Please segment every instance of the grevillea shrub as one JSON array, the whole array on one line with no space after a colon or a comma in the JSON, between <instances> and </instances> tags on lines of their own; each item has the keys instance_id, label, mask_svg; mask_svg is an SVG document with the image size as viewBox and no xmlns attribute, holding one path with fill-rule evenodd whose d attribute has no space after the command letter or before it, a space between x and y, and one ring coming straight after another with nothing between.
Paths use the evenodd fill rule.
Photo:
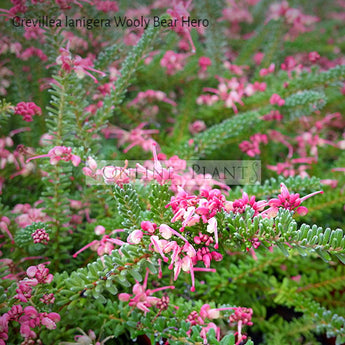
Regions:
<instances>
[{"instance_id":1,"label":"grevillea shrub","mask_svg":"<svg viewBox=\"0 0 345 345\"><path fill-rule=\"evenodd\" d=\"M344 232L345 176L345 1L194 0L118 1L94 0L1 0L0 22L0 345L103 344L230 344L345 344L345 236ZM248 167L254 168L250 179L224 180L229 162L244 175ZM211 173L201 169L204 163L215 164Z\"/></svg>"}]
</instances>

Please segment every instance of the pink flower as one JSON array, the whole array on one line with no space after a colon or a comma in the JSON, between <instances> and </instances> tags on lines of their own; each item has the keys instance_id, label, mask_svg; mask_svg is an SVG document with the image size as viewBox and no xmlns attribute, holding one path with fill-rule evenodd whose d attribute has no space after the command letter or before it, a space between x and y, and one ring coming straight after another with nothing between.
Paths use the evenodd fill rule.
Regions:
<instances>
[{"instance_id":1,"label":"pink flower","mask_svg":"<svg viewBox=\"0 0 345 345\"><path fill-rule=\"evenodd\" d=\"M70 9L72 4L74 4L80 7L81 8L84 6L81 4L76 0L55 0L56 4L63 10ZM89 3L92 3L88 0L78 0L84 2L91 4Z\"/></svg>"},{"instance_id":2,"label":"pink flower","mask_svg":"<svg viewBox=\"0 0 345 345\"><path fill-rule=\"evenodd\" d=\"M186 321L190 323L192 325L190 326L198 325L202 326L202 331L201 329L200 335L204 340L204 344L208 344L207 339L207 333L212 327L215 331L217 339L218 341L220 338L220 328L216 326L213 322L206 323L207 318L211 319L220 317L219 316L219 312L215 310L210 310L210 305L206 304L201 307L200 314L196 311L192 311L187 318ZM191 331L188 331L187 334L190 334Z\"/></svg>"},{"instance_id":3,"label":"pink flower","mask_svg":"<svg viewBox=\"0 0 345 345\"><path fill-rule=\"evenodd\" d=\"M28 40L33 39L33 40L37 40L41 43L44 43L45 41L45 35L44 37L45 30L39 27L30 27L26 26L24 27L25 31L24 37Z\"/></svg>"},{"instance_id":4,"label":"pink flower","mask_svg":"<svg viewBox=\"0 0 345 345\"><path fill-rule=\"evenodd\" d=\"M104 0L96 0L95 5L97 10L106 13L113 12L117 12L119 9L118 5L116 1Z\"/></svg>"},{"instance_id":5,"label":"pink flower","mask_svg":"<svg viewBox=\"0 0 345 345\"><path fill-rule=\"evenodd\" d=\"M166 68L166 74L168 75L172 75L177 73L178 71L183 70L185 62L185 60L187 56L188 55L180 53L176 53L173 51L169 50L168 52L167 50L160 62L160 65L165 68Z\"/></svg>"},{"instance_id":6,"label":"pink flower","mask_svg":"<svg viewBox=\"0 0 345 345\"><path fill-rule=\"evenodd\" d=\"M105 229L104 226L100 225L99 225L95 227L94 231L96 235L103 235L105 233Z\"/></svg>"},{"instance_id":7,"label":"pink flower","mask_svg":"<svg viewBox=\"0 0 345 345\"><path fill-rule=\"evenodd\" d=\"M269 121L273 121L273 120L277 121L281 121L283 119L283 115L277 110L272 110L271 112L263 116L262 117L263 120Z\"/></svg>"},{"instance_id":8,"label":"pink flower","mask_svg":"<svg viewBox=\"0 0 345 345\"><path fill-rule=\"evenodd\" d=\"M28 277L37 279L38 283L45 284L49 284L51 283L53 279L53 275L51 274L49 274L49 269L44 266L46 265L42 264L37 265L39 266L30 266L27 270L26 272Z\"/></svg>"},{"instance_id":9,"label":"pink flower","mask_svg":"<svg viewBox=\"0 0 345 345\"><path fill-rule=\"evenodd\" d=\"M240 344L242 340L246 340L246 336L242 334L242 326L246 325L250 326L254 325L253 324L252 320L251 322L253 311L251 308L247 308L237 307L238 308L233 308L235 311L229 318L230 325L233 324L237 323L237 336L238 340L235 344Z\"/></svg>"},{"instance_id":10,"label":"pink flower","mask_svg":"<svg viewBox=\"0 0 345 345\"><path fill-rule=\"evenodd\" d=\"M146 231L150 234L156 233L155 232L155 231L157 227L157 225L156 224L149 221L143 221L142 220L141 225L142 230Z\"/></svg>"},{"instance_id":11,"label":"pink flower","mask_svg":"<svg viewBox=\"0 0 345 345\"><path fill-rule=\"evenodd\" d=\"M175 289L175 286L168 286L162 287L152 290L147 289L147 281L149 272L147 270L144 281L142 285L137 282L133 287L132 291L134 291L132 295L126 293L122 293L118 296L120 301L125 302L129 302L129 306L133 306L145 312L145 314L151 310L149 308L157 304L160 300L159 298L150 296L155 292L164 290L169 289Z\"/></svg>"},{"instance_id":12,"label":"pink flower","mask_svg":"<svg viewBox=\"0 0 345 345\"><path fill-rule=\"evenodd\" d=\"M125 302L129 301L132 295L127 293L120 293L118 296L119 300L123 302Z\"/></svg>"},{"instance_id":13,"label":"pink flower","mask_svg":"<svg viewBox=\"0 0 345 345\"><path fill-rule=\"evenodd\" d=\"M322 179L324 180L320 180L321 185L322 184L331 186L331 188L336 188L338 184L338 180L332 179Z\"/></svg>"},{"instance_id":14,"label":"pink flower","mask_svg":"<svg viewBox=\"0 0 345 345\"><path fill-rule=\"evenodd\" d=\"M21 102L16 105L14 112L14 114L22 116L24 121L29 122L33 121L33 116L36 115L42 115L42 111L41 108L34 103L32 102Z\"/></svg>"},{"instance_id":15,"label":"pink flower","mask_svg":"<svg viewBox=\"0 0 345 345\"><path fill-rule=\"evenodd\" d=\"M273 104L277 104L279 106L283 106L285 104L285 100L281 98L278 94L273 94L270 99L270 104L275 105Z\"/></svg>"},{"instance_id":16,"label":"pink flower","mask_svg":"<svg viewBox=\"0 0 345 345\"><path fill-rule=\"evenodd\" d=\"M127 242L130 244L138 244L140 243L143 236L143 232L140 230L134 230L134 231L130 233L130 234L127 238Z\"/></svg>"},{"instance_id":17,"label":"pink flower","mask_svg":"<svg viewBox=\"0 0 345 345\"><path fill-rule=\"evenodd\" d=\"M30 328L34 328L38 326L39 326L40 322L39 313L34 307L30 306L24 308L24 315L20 317L19 321L20 325L21 325L20 330L21 335L25 338L36 338L36 333Z\"/></svg>"},{"instance_id":18,"label":"pink flower","mask_svg":"<svg viewBox=\"0 0 345 345\"><path fill-rule=\"evenodd\" d=\"M189 125L189 130L191 133L192 134L196 134L205 130L206 129L206 125L205 125L204 121L200 120L198 120Z\"/></svg>"},{"instance_id":19,"label":"pink flower","mask_svg":"<svg viewBox=\"0 0 345 345\"><path fill-rule=\"evenodd\" d=\"M199 58L198 64L200 68L201 72L205 72L206 71L208 67L212 65L212 62L210 58L203 56Z\"/></svg>"},{"instance_id":20,"label":"pink flower","mask_svg":"<svg viewBox=\"0 0 345 345\"><path fill-rule=\"evenodd\" d=\"M70 147L60 146L56 146L48 152L48 154L38 156L29 158L26 162L27 163L32 160L35 159L49 157L50 159L50 164L55 165L61 160L66 161L71 161L74 166L78 166L81 161L80 157L71 153L72 152L72 148Z\"/></svg>"},{"instance_id":21,"label":"pink flower","mask_svg":"<svg viewBox=\"0 0 345 345\"><path fill-rule=\"evenodd\" d=\"M217 102L219 99L217 95L213 95L205 94L206 95L201 95L197 98L196 103L199 105L206 105L210 106Z\"/></svg>"},{"instance_id":22,"label":"pink flower","mask_svg":"<svg viewBox=\"0 0 345 345\"><path fill-rule=\"evenodd\" d=\"M52 293L47 294L43 295L42 299L41 297L40 300L41 302L47 304L54 304L55 300L54 294Z\"/></svg>"},{"instance_id":23,"label":"pink flower","mask_svg":"<svg viewBox=\"0 0 345 345\"><path fill-rule=\"evenodd\" d=\"M28 60L30 57L35 56L39 58L40 60L44 62L48 60L48 58L43 52L41 49L33 47L30 47L26 49L20 54L20 59L22 59L24 61Z\"/></svg>"},{"instance_id":24,"label":"pink flower","mask_svg":"<svg viewBox=\"0 0 345 345\"><path fill-rule=\"evenodd\" d=\"M182 34L189 42L192 49L192 53L195 53L195 47L190 34L191 27L185 26L182 24L182 20L183 20L189 17L190 15L187 9L191 6L192 0L188 0L185 4L183 1L175 0L173 0L173 8L167 10L167 13L171 15L173 22L177 24L172 27L172 30L176 31L178 33Z\"/></svg>"},{"instance_id":25,"label":"pink flower","mask_svg":"<svg viewBox=\"0 0 345 345\"><path fill-rule=\"evenodd\" d=\"M219 310L215 309L211 309L209 305L210 304L205 304L201 307L200 312L200 316L204 319L208 318L209 319L216 319L220 317L220 315Z\"/></svg>"},{"instance_id":26,"label":"pink flower","mask_svg":"<svg viewBox=\"0 0 345 345\"><path fill-rule=\"evenodd\" d=\"M272 199L268 201L270 208L262 213L267 213L272 216L276 215L278 212L278 207L282 207L289 210L296 210L296 212L302 216L308 214L308 209L300 205L303 201L317 194L323 194L323 191L318 191L310 194L301 198L300 198L299 194L290 194L290 193L284 183L281 183L281 192L278 196L278 199Z\"/></svg>"},{"instance_id":27,"label":"pink flower","mask_svg":"<svg viewBox=\"0 0 345 345\"><path fill-rule=\"evenodd\" d=\"M23 314L23 308L20 304L18 305L13 305L11 309L7 313L10 319L13 320L17 321L22 314ZM1 325L0 328L1 330Z\"/></svg>"},{"instance_id":28,"label":"pink flower","mask_svg":"<svg viewBox=\"0 0 345 345\"><path fill-rule=\"evenodd\" d=\"M143 129L147 124L146 122L142 122L140 125L128 132L122 129L115 127L112 128L107 131L107 137L111 137L113 136L118 139L118 145L121 146L126 143L130 143L131 144L124 149L124 153L127 153L131 149L136 146L142 146L143 150L148 151L152 149L152 144L157 143L151 137L152 133L153 134L159 133L159 130L153 129Z\"/></svg>"},{"instance_id":29,"label":"pink flower","mask_svg":"<svg viewBox=\"0 0 345 345\"><path fill-rule=\"evenodd\" d=\"M320 59L320 55L315 51L312 51L314 52L310 52L308 55L308 58L310 62L314 63Z\"/></svg>"},{"instance_id":30,"label":"pink flower","mask_svg":"<svg viewBox=\"0 0 345 345\"><path fill-rule=\"evenodd\" d=\"M204 88L203 91L215 93L217 97L217 100L221 100L227 108L231 107L236 114L238 111L237 106L234 104L237 103L244 105L242 98L244 95L244 90L243 85L239 82L237 78L233 78L230 80L225 80L221 79L217 89L211 88ZM199 105L202 100L197 99L197 102ZM210 98L211 104L213 104L212 98Z\"/></svg>"},{"instance_id":31,"label":"pink flower","mask_svg":"<svg viewBox=\"0 0 345 345\"><path fill-rule=\"evenodd\" d=\"M161 235L164 239L168 240L172 237L173 233L171 230L172 230L169 226L165 224L161 224L159 228L159 231Z\"/></svg>"},{"instance_id":32,"label":"pink flower","mask_svg":"<svg viewBox=\"0 0 345 345\"><path fill-rule=\"evenodd\" d=\"M42 210L41 208L33 208L28 204L17 204L14 208L12 212L15 213L20 213L20 215L15 218L15 222L17 223L19 227L24 228L28 225L30 225L34 222L46 222L50 220L51 218L46 215Z\"/></svg>"},{"instance_id":33,"label":"pink flower","mask_svg":"<svg viewBox=\"0 0 345 345\"><path fill-rule=\"evenodd\" d=\"M121 246L126 243L121 240L116 238L112 238L108 235L104 235L101 240L95 240L89 243L80 249L74 254L73 253L73 258L75 258L83 251L90 247L91 247L92 250L97 251L98 256L102 256L105 254L111 255L110 254L114 248L114 244L117 245ZM121 232L124 230L120 229L118 230L114 230L114 232Z\"/></svg>"},{"instance_id":34,"label":"pink flower","mask_svg":"<svg viewBox=\"0 0 345 345\"><path fill-rule=\"evenodd\" d=\"M162 257L164 261L164 262L168 262L169 260L165 255L163 251L164 245L165 247L166 241L164 240L160 240L158 236L154 235L150 238L155 252L159 253Z\"/></svg>"},{"instance_id":35,"label":"pink flower","mask_svg":"<svg viewBox=\"0 0 345 345\"><path fill-rule=\"evenodd\" d=\"M60 315L54 312L50 313L43 313L39 316L41 316L41 324L45 326L49 329L55 329L56 327L56 322L58 322L61 320Z\"/></svg>"},{"instance_id":36,"label":"pink flower","mask_svg":"<svg viewBox=\"0 0 345 345\"><path fill-rule=\"evenodd\" d=\"M11 240L12 243L14 243L14 239L11 233L8 228L8 227L10 224L10 219L8 217L4 216L0 218L0 230L8 235Z\"/></svg>"},{"instance_id":37,"label":"pink flower","mask_svg":"<svg viewBox=\"0 0 345 345\"><path fill-rule=\"evenodd\" d=\"M196 325L203 325L204 323L204 321L200 315L196 311L192 311L188 316L186 320L188 322L193 326Z\"/></svg>"},{"instance_id":38,"label":"pink flower","mask_svg":"<svg viewBox=\"0 0 345 345\"><path fill-rule=\"evenodd\" d=\"M255 91L260 91L262 92L266 90L267 84L264 82L260 82L256 81L255 83L254 81L253 87Z\"/></svg>"},{"instance_id":39,"label":"pink flower","mask_svg":"<svg viewBox=\"0 0 345 345\"><path fill-rule=\"evenodd\" d=\"M169 159L165 161L165 164L167 168L171 167L175 170L179 170L183 171L186 169L186 165L187 165L185 160L181 159L176 155L173 156L169 158Z\"/></svg>"},{"instance_id":40,"label":"pink flower","mask_svg":"<svg viewBox=\"0 0 345 345\"><path fill-rule=\"evenodd\" d=\"M222 14L223 16L219 19L221 20L225 20L229 21L232 25L232 30L236 32L240 29L238 24L242 22L252 23L253 19L252 16L244 2L238 2L234 0L228 0L227 3L227 7L222 10Z\"/></svg>"},{"instance_id":41,"label":"pink flower","mask_svg":"<svg viewBox=\"0 0 345 345\"><path fill-rule=\"evenodd\" d=\"M231 211L236 214L237 213L244 213L247 206L250 206L254 211L254 216L258 215L267 205L267 202L263 200L261 201L256 202L255 200L255 196L251 196L250 199L246 192L243 192L242 197L243 198L235 200L232 202L228 201L225 205L225 208L227 212Z\"/></svg>"},{"instance_id":42,"label":"pink flower","mask_svg":"<svg viewBox=\"0 0 345 345\"><path fill-rule=\"evenodd\" d=\"M156 147L158 145L154 142L151 146L152 151L154 160L152 170L147 168L146 168L138 163L136 164L137 170L140 174L144 174L143 175L142 179L145 181L155 180L160 184L164 184L168 181L172 180L177 176L174 172L174 171L173 167L169 167L168 169L164 168L163 167L158 158Z\"/></svg>"},{"instance_id":43,"label":"pink flower","mask_svg":"<svg viewBox=\"0 0 345 345\"><path fill-rule=\"evenodd\" d=\"M212 322L211 322L206 325L208 326L203 327L200 333L200 335L203 339L204 337L204 344L207 344L207 334L211 328L215 330L217 340L221 339L220 338L220 329L217 325Z\"/></svg>"},{"instance_id":44,"label":"pink flower","mask_svg":"<svg viewBox=\"0 0 345 345\"><path fill-rule=\"evenodd\" d=\"M281 64L281 69L284 70L289 71L293 70L296 65L296 61L293 56L288 56L287 58L286 56L284 63Z\"/></svg>"},{"instance_id":45,"label":"pink flower","mask_svg":"<svg viewBox=\"0 0 345 345\"><path fill-rule=\"evenodd\" d=\"M260 65L263 59L265 54L261 52L256 53L253 57L253 61L254 59L255 64Z\"/></svg>"},{"instance_id":46,"label":"pink flower","mask_svg":"<svg viewBox=\"0 0 345 345\"><path fill-rule=\"evenodd\" d=\"M69 73L74 70L78 77L83 78L85 74L89 76L95 81L93 82L98 83L98 80L88 71L94 72L100 74L103 78L106 74L104 72L97 70L92 67L93 63L89 57L85 58L82 58L78 55L73 59L69 50L70 41L68 41L66 48L60 48L60 55L57 57L56 62L57 65L61 65L63 70Z\"/></svg>"},{"instance_id":47,"label":"pink flower","mask_svg":"<svg viewBox=\"0 0 345 345\"><path fill-rule=\"evenodd\" d=\"M32 286L34 286L38 284L37 279L29 281L30 280L26 280L19 282L18 287L16 290L17 294L13 297L16 299L18 299L22 302L25 303L29 302L28 301L31 297L32 290L31 285ZM34 280L35 281L37 282L35 284ZM30 283L31 286L30 287L29 284Z\"/></svg>"},{"instance_id":48,"label":"pink flower","mask_svg":"<svg viewBox=\"0 0 345 345\"><path fill-rule=\"evenodd\" d=\"M125 162L125 166L124 167L116 166L108 166L104 167L101 169L101 173L106 184L116 184L122 188L123 184L127 184L132 180L134 179L134 171L131 169L126 169L128 164L128 163L127 159Z\"/></svg>"},{"instance_id":49,"label":"pink flower","mask_svg":"<svg viewBox=\"0 0 345 345\"><path fill-rule=\"evenodd\" d=\"M129 103L128 102L128 106L135 106L144 104L146 100L146 102L151 102L156 100L170 104L173 106L176 106L176 102L175 102L167 97L167 96L164 92L160 91L150 90L145 90L147 91L139 92L136 98Z\"/></svg>"},{"instance_id":50,"label":"pink flower","mask_svg":"<svg viewBox=\"0 0 345 345\"><path fill-rule=\"evenodd\" d=\"M253 157L261 153L259 145L261 143L267 144L268 142L267 135L258 133L250 137L251 142L249 141L243 141L243 142L239 144L239 148L244 152L251 157Z\"/></svg>"},{"instance_id":51,"label":"pink flower","mask_svg":"<svg viewBox=\"0 0 345 345\"><path fill-rule=\"evenodd\" d=\"M31 235L34 241L34 243L39 243L48 244L49 240L50 240L49 235L45 230L46 229L38 229L33 233Z\"/></svg>"},{"instance_id":52,"label":"pink flower","mask_svg":"<svg viewBox=\"0 0 345 345\"><path fill-rule=\"evenodd\" d=\"M259 76L265 76L274 72L275 68L275 64L273 62L267 69L265 68L261 69L259 74L261 75Z\"/></svg>"},{"instance_id":53,"label":"pink flower","mask_svg":"<svg viewBox=\"0 0 345 345\"><path fill-rule=\"evenodd\" d=\"M217 226L217 222L216 218L213 217L208 220L207 232L212 233L214 233L215 239L215 243L214 248L217 249L218 247L218 235Z\"/></svg>"},{"instance_id":54,"label":"pink flower","mask_svg":"<svg viewBox=\"0 0 345 345\"><path fill-rule=\"evenodd\" d=\"M50 134L46 133L42 135L39 142L40 146L45 146L50 145L52 141L54 138L54 136Z\"/></svg>"},{"instance_id":55,"label":"pink flower","mask_svg":"<svg viewBox=\"0 0 345 345\"><path fill-rule=\"evenodd\" d=\"M81 58L80 56L76 56L73 61L74 67L72 68L75 72L79 78L83 78L86 75L90 76L94 81L96 83L98 83L98 80L88 71L91 71L99 74L103 77L107 75L104 72L97 70L92 67L93 63L90 58Z\"/></svg>"},{"instance_id":56,"label":"pink flower","mask_svg":"<svg viewBox=\"0 0 345 345\"><path fill-rule=\"evenodd\" d=\"M297 37L301 33L308 31L308 27L319 20L318 17L306 15L296 8L290 8L288 1L284 1L280 3L275 3L270 6L269 11L270 12L268 21L271 19L276 20L282 17L285 22L290 28L289 32L285 37L285 39L293 39Z\"/></svg>"}]
</instances>

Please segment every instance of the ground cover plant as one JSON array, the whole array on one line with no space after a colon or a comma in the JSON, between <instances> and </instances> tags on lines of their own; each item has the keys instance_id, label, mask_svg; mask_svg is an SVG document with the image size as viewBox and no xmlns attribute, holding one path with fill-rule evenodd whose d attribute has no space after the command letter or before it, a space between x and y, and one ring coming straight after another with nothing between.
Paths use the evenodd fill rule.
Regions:
<instances>
[{"instance_id":1,"label":"ground cover plant","mask_svg":"<svg viewBox=\"0 0 345 345\"><path fill-rule=\"evenodd\" d=\"M345 192L345 1L193 0L119 1L97 0L0 0L0 280L0 345L67 344L222 344L345 344L345 236L344 232Z\"/></svg>"}]
</instances>

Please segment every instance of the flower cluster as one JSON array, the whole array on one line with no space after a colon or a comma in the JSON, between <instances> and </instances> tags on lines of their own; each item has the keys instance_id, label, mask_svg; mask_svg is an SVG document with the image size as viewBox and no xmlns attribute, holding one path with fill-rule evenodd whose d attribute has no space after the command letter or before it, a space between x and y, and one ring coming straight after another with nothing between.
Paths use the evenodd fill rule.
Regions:
<instances>
[{"instance_id":1,"label":"flower cluster","mask_svg":"<svg viewBox=\"0 0 345 345\"><path fill-rule=\"evenodd\" d=\"M92 60L89 58L81 58L80 56L76 56L73 58L69 50L70 43L68 41L66 48L60 48L60 54L56 60L56 64L61 65L63 71L69 73L73 70L79 78L83 78L86 75L90 76L96 84L99 81L88 71L94 72L100 74L103 78L106 74L104 72L94 69Z\"/></svg>"},{"instance_id":2,"label":"flower cluster","mask_svg":"<svg viewBox=\"0 0 345 345\"><path fill-rule=\"evenodd\" d=\"M133 295L126 293L122 293L118 295L119 300L125 302L129 302L129 306L135 307L141 310L145 313L149 312L151 307L156 306L160 309L166 309L166 306L164 304L164 298L163 301L159 298L151 296L153 293L164 290L169 289L174 289L174 286L167 286L158 288L151 290L147 288L148 271L147 270L144 281L142 285L137 282L133 287Z\"/></svg>"},{"instance_id":3,"label":"flower cluster","mask_svg":"<svg viewBox=\"0 0 345 345\"><path fill-rule=\"evenodd\" d=\"M275 3L270 6L269 13L269 19L278 20L279 18L283 18L288 26L289 24L290 30L286 35L286 39L294 39L300 34L310 30L310 27L320 19L318 17L304 14L300 9L290 7L288 1L283 1L279 3Z\"/></svg>"},{"instance_id":4,"label":"flower cluster","mask_svg":"<svg viewBox=\"0 0 345 345\"><path fill-rule=\"evenodd\" d=\"M96 235L103 235L101 240L95 240L83 247L74 254L73 253L73 258L76 258L80 253L90 247L93 251L97 251L97 254L102 257L105 254L111 255L109 254L115 249L114 245L116 245L120 246L124 244L126 242L124 242L118 238L113 238L109 236L113 234L125 231L122 229L118 229L114 230L108 235L104 235L106 229L102 226L97 226L96 225L95 230Z\"/></svg>"},{"instance_id":5,"label":"flower cluster","mask_svg":"<svg viewBox=\"0 0 345 345\"><path fill-rule=\"evenodd\" d=\"M284 100L277 94L273 94L270 99L270 103L273 105L277 104L280 107L284 105L285 104L285 100Z\"/></svg>"},{"instance_id":6,"label":"flower cluster","mask_svg":"<svg viewBox=\"0 0 345 345\"><path fill-rule=\"evenodd\" d=\"M323 193L323 191L318 191L310 194L301 198L298 193L294 194L290 194L286 186L282 182L281 187L281 194L279 194L277 199L271 199L268 203L270 207L267 211L270 215L277 214L279 207L282 207L289 210L295 210L298 214L302 215L306 215L308 213L308 209L305 207L300 205L303 201L317 194Z\"/></svg>"},{"instance_id":7,"label":"flower cluster","mask_svg":"<svg viewBox=\"0 0 345 345\"><path fill-rule=\"evenodd\" d=\"M250 141L243 141L240 145L239 143L239 148L248 155L248 156L253 157L258 154L260 154L260 150L259 146L261 142L262 143L267 144L268 142L267 135L258 133L253 136L250 137Z\"/></svg>"},{"instance_id":8,"label":"flower cluster","mask_svg":"<svg viewBox=\"0 0 345 345\"><path fill-rule=\"evenodd\" d=\"M211 308L209 304L204 304L200 309L199 313L196 311L192 311L187 318L186 321L192 325L190 326L199 325L203 327L200 333L201 336L204 340L204 344L207 344L207 339L206 335L210 328L214 328L218 342L220 338L220 329L216 324L208 321L220 318L220 311L235 311L229 318L230 324L238 323L238 330L235 334L237 335L237 339L236 345L239 345L243 341L247 339L247 337L241 333L242 327L246 325L251 326L254 324L251 321L253 311L251 308L233 307Z\"/></svg>"},{"instance_id":9,"label":"flower cluster","mask_svg":"<svg viewBox=\"0 0 345 345\"><path fill-rule=\"evenodd\" d=\"M183 70L186 60L187 55L182 53L176 53L173 51L167 51L164 55L160 62L161 66L165 68L166 70L167 75L173 75L177 73L179 71Z\"/></svg>"},{"instance_id":10,"label":"flower cluster","mask_svg":"<svg viewBox=\"0 0 345 345\"><path fill-rule=\"evenodd\" d=\"M25 344L30 344L34 342L37 337L37 333L32 329L39 328L44 325L47 329L51 330L56 328L56 323L60 321L60 315L54 312L50 313L43 312L43 313L38 312L36 308L32 306L28 306L24 308L20 305L14 305L7 313L3 314L0 318L0 345L6 345L5 340L8 340L8 335L9 323L15 321L20 324L20 334L25 340Z\"/></svg>"},{"instance_id":11,"label":"flower cluster","mask_svg":"<svg viewBox=\"0 0 345 345\"><path fill-rule=\"evenodd\" d=\"M95 0L10 0L0 12L4 20L0 37L0 345L17 344L103 345L107 342L170 345L186 343L248 345L257 338L266 343L313 343L333 334L340 345L345 339L344 311L331 301L334 296L343 301L345 249L344 219L345 125L343 98L345 94L345 47L344 40L345 0L310 5L307 1L213 0L167 0L139 1L136 7L125 1ZM251 158L237 164L242 157Z\"/></svg>"},{"instance_id":12,"label":"flower cluster","mask_svg":"<svg viewBox=\"0 0 345 345\"><path fill-rule=\"evenodd\" d=\"M35 208L42 202L38 202L37 204L36 202L33 208L29 203L23 204L18 204L13 208L12 213L17 214L19 215L15 217L15 221L20 228L24 228L29 225L30 225L34 222L45 222L50 220L50 219L43 210L43 208Z\"/></svg>"},{"instance_id":13,"label":"flower cluster","mask_svg":"<svg viewBox=\"0 0 345 345\"><path fill-rule=\"evenodd\" d=\"M130 131L129 132L123 129L118 128L114 126L108 128L103 131L106 138L118 138L118 146L121 146L126 143L131 143L124 149L124 153L126 153L132 148L138 145L138 146L142 147L144 151L150 151L152 147L152 144L157 142L151 138L152 133L153 134L159 133L159 130L153 129L143 129L147 124L145 121L138 126Z\"/></svg>"},{"instance_id":14,"label":"flower cluster","mask_svg":"<svg viewBox=\"0 0 345 345\"><path fill-rule=\"evenodd\" d=\"M33 102L21 102L16 105L16 106L14 110L14 114L22 116L24 121L29 122L33 121L33 116L36 115L42 115L42 111L40 107L38 106Z\"/></svg>"},{"instance_id":15,"label":"flower cluster","mask_svg":"<svg viewBox=\"0 0 345 345\"><path fill-rule=\"evenodd\" d=\"M79 156L72 154L72 149L71 147L59 146L55 146L55 147L51 149L48 153L48 154L41 155L29 158L27 161L28 162L34 159L44 158L46 157L50 158L50 164L55 165L61 160L66 162L71 161L74 166L78 166L81 162L81 158Z\"/></svg>"},{"instance_id":16,"label":"flower cluster","mask_svg":"<svg viewBox=\"0 0 345 345\"><path fill-rule=\"evenodd\" d=\"M147 102L159 101L164 102L173 106L176 106L176 102L175 102L167 97L167 96L164 92L160 91L151 90L147 90L145 91L139 92L135 99L133 99L129 104L128 102L128 106L137 106L141 104L145 104Z\"/></svg>"},{"instance_id":17,"label":"flower cluster","mask_svg":"<svg viewBox=\"0 0 345 345\"><path fill-rule=\"evenodd\" d=\"M257 81L250 83L245 80L246 79L234 77L229 80L224 78L218 78L219 82L217 89L207 87L202 90L205 92L209 92L214 95L205 94L198 97L196 101L198 105L212 105L219 101L223 102L225 107L232 108L236 114L238 110L236 103L244 106L243 98L253 96L257 92L262 92L266 90L266 83ZM235 65L229 64L228 68L232 70L237 72L237 74L242 74L242 68Z\"/></svg>"},{"instance_id":18,"label":"flower cluster","mask_svg":"<svg viewBox=\"0 0 345 345\"><path fill-rule=\"evenodd\" d=\"M24 339L24 344L30 344L35 342L35 340L40 341L37 337L37 330L44 326L50 330L56 329L56 323L60 321L60 314L53 312L39 312L37 307L33 303L34 294L33 289L39 285L50 284L53 279L53 275L49 273L49 269L43 264L39 264L38 266L30 266L26 271L27 277L18 282L16 292L17 293L13 298L19 302L19 304L15 304L5 313L0 318L0 344L5 345L8 339L9 327L13 326L14 330L18 322L20 326L20 334ZM40 300L42 303L49 304L53 304L55 300L54 294L50 293L42 296ZM25 306L28 302L30 305Z\"/></svg>"},{"instance_id":19,"label":"flower cluster","mask_svg":"<svg viewBox=\"0 0 345 345\"><path fill-rule=\"evenodd\" d=\"M251 326L253 325L252 318L253 310L250 308L244 308L238 307L240 308L235 308L234 307L235 311L229 318L230 324L234 324L237 323L237 334L238 340L236 344L242 344L240 343L248 338L244 335L242 335L242 326L247 325Z\"/></svg>"},{"instance_id":20,"label":"flower cluster","mask_svg":"<svg viewBox=\"0 0 345 345\"><path fill-rule=\"evenodd\" d=\"M50 240L49 235L45 230L46 229L38 229L31 235L34 241L34 243L37 243L48 244L49 240Z\"/></svg>"}]
</instances>

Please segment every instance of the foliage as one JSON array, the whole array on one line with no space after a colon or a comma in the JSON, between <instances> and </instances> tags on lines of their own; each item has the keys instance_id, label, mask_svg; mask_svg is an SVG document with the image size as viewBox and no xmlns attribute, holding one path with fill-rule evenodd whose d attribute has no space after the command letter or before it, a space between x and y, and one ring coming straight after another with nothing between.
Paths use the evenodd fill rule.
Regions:
<instances>
[{"instance_id":1,"label":"foliage","mask_svg":"<svg viewBox=\"0 0 345 345\"><path fill-rule=\"evenodd\" d=\"M138 7L130 7L127 1L20 1L1 1L0 79L0 344L208 344L212 345L267 344L345 344L345 235L344 231L345 177L345 124L344 111L345 78L344 7L343 1L286 1L275 3L269 0L217 1L140 1ZM230 161L238 170L242 161L260 168L261 183L241 184L224 180ZM217 164L211 172L191 170L196 163ZM182 14L201 20L193 26L182 26ZM61 26L46 23L50 20L63 22ZM128 20L122 27L116 26L116 21Z\"/></svg>"}]
</instances>

